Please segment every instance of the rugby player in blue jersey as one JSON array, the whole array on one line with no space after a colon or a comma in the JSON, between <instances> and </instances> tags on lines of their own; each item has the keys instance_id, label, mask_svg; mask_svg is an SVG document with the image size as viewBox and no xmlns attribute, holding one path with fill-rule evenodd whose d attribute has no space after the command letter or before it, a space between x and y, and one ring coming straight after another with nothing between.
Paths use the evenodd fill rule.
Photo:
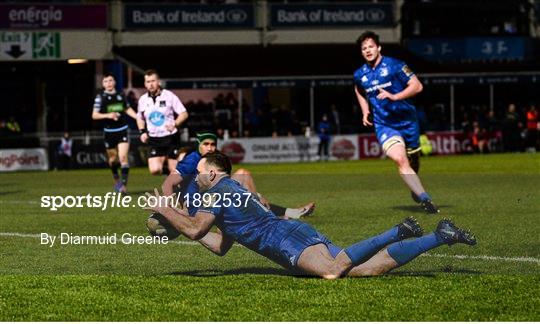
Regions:
<instances>
[{"instance_id":1,"label":"rugby player in blue jersey","mask_svg":"<svg viewBox=\"0 0 540 324\"><path fill-rule=\"evenodd\" d=\"M192 217L183 212L165 205L146 208L161 214L180 232L192 240L197 240L214 253L220 255L225 255L235 241L242 245L279 264L294 271L327 279L334 279L346 276L358 277L379 275L385 273L410 261L422 253L445 244L463 243L469 245L477 244L474 235L457 227L449 220L441 220L434 232L424 235L422 229L413 218L407 218L403 222L380 234L354 244L346 248L338 247L308 224L294 220L280 219L263 205L258 198L230 177L231 163L227 156L219 152L203 155L197 166L198 174L196 179L203 202ZM156 201L167 199L156 190L154 196ZM214 225L219 229L218 233L209 231ZM153 196L147 192L148 198Z\"/></svg>"},{"instance_id":2,"label":"rugby player in blue jersey","mask_svg":"<svg viewBox=\"0 0 540 324\"><path fill-rule=\"evenodd\" d=\"M198 187L195 182L194 179L197 174L197 165L200 160L202 155L216 151L217 143L217 136L210 132L201 132L196 135L197 139L197 150L185 155L183 159L179 161L174 172L167 177L162 185L164 195L169 196L178 190L180 197L180 202L185 194L192 194L198 191ZM258 195L261 201L267 206L277 215L281 217L298 219L298 218L312 214L315 207L314 203L308 203L307 205L297 208L288 208L270 203L258 193L253 179L250 172L243 168L239 168L231 177L251 192ZM174 189L179 185L179 190Z\"/></svg>"},{"instance_id":3,"label":"rugby player in blue jersey","mask_svg":"<svg viewBox=\"0 0 540 324\"><path fill-rule=\"evenodd\" d=\"M361 49L361 53L367 63L354 72L355 92L363 113L363 126L375 126L375 133L386 155L396 163L401 177L410 189L413 199L422 206L427 213L438 213L439 209L432 201L431 197L425 190L417 174L420 166L419 157L421 149L419 140L420 132L415 107L407 100L422 91L423 87L420 81L404 62L381 55L381 46L379 42L379 36L373 32L367 31L358 38L357 43ZM370 105L373 110L373 117L371 122Z\"/></svg>"}]
</instances>

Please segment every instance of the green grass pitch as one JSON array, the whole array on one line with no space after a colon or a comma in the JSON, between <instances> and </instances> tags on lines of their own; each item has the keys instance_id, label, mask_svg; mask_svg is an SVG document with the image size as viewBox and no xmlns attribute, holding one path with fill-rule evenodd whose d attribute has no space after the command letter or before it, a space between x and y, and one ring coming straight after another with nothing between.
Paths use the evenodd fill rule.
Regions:
<instances>
[{"instance_id":1,"label":"green grass pitch","mask_svg":"<svg viewBox=\"0 0 540 324\"><path fill-rule=\"evenodd\" d=\"M137 208L99 210L88 208L61 209L55 212L40 207L41 195L102 195L113 186L107 169L58 172L32 172L0 174L0 321L73 321L373 321L540 321L540 154L497 155L423 158L420 177L442 211L438 216L427 216L413 203L392 162L379 160L299 164L248 165L256 180L259 190L272 201L283 205L296 206L312 200L318 204L315 215L304 220L329 237L334 243L344 246L387 229L409 215L415 216L427 231L432 231L441 217L451 217L458 225L473 229L479 240L478 246L443 246L384 276L373 278L349 278L331 281L289 275L287 271L243 247L235 245L225 257L215 256L198 244L188 244L184 237L165 245L69 245L43 246L35 235L44 232L55 235L65 232L81 235L102 235L116 233L147 234L143 224L149 213ZM136 197L159 185L164 177L151 177L147 170L140 168L131 171L129 190Z\"/></svg>"}]
</instances>

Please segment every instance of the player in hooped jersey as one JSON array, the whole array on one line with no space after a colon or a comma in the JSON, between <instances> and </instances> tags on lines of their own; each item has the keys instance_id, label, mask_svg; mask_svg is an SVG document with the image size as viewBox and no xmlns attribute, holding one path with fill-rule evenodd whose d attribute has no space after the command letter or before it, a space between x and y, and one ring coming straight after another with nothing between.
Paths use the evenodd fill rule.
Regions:
<instances>
[{"instance_id":1,"label":"player in hooped jersey","mask_svg":"<svg viewBox=\"0 0 540 324\"><path fill-rule=\"evenodd\" d=\"M422 84L406 64L399 60L381 55L381 48L378 35L373 32L369 31L362 34L357 41L363 56L367 63L354 72L355 92L363 113L363 126L375 126L376 136L386 155L396 163L401 177L410 189L413 199L422 206L427 213L438 213L439 209L433 203L431 197L425 190L418 176L420 147L419 138L419 125L416 114L416 108L407 100L421 92L423 88ZM370 121L370 105L373 109L373 122Z\"/></svg>"},{"instance_id":2,"label":"player in hooped jersey","mask_svg":"<svg viewBox=\"0 0 540 324\"><path fill-rule=\"evenodd\" d=\"M92 115L92 119L97 120L103 120L104 132L104 140L109 164L114 180L114 191L125 192L128 180L129 168L128 154L129 150L128 131L128 127L126 115L136 119L137 115L127 102L123 93L117 92L115 88L116 84L114 76L110 73L104 73L102 80L103 89L95 97ZM121 167L121 178L118 173L118 167Z\"/></svg>"},{"instance_id":3,"label":"player in hooped jersey","mask_svg":"<svg viewBox=\"0 0 540 324\"><path fill-rule=\"evenodd\" d=\"M445 244L451 245L458 243L476 245L476 238L470 232L460 229L449 220L441 220L434 232L424 235L422 229L413 217L409 217L399 224L380 234L358 242L346 248L334 245L331 241L308 224L293 220L280 219L263 205L258 198L230 177L231 164L227 156L219 152L204 154L197 166L198 174L196 180L202 194L211 199L205 199L192 218L184 212L162 204L156 204L145 209L154 211L164 216L176 230L192 240L198 240L201 244L214 253L221 256L225 255L235 241L253 251L287 268L326 279L335 279L346 276L358 277L380 275L407 263L423 253ZM156 202L166 200L156 189L154 195ZM209 231L214 225L218 228L218 232Z\"/></svg>"},{"instance_id":4,"label":"player in hooped jersey","mask_svg":"<svg viewBox=\"0 0 540 324\"><path fill-rule=\"evenodd\" d=\"M188 118L188 114L184 106L180 100L173 92L161 88L159 76L156 70L147 70L144 75L145 87L148 92L141 96L138 103L137 122L141 136L141 142L149 144L150 148L148 163L149 170L154 176L162 173L163 165L166 159L169 172L173 172L176 167L180 140L177 128ZM177 117L173 117L176 113Z\"/></svg>"}]
</instances>

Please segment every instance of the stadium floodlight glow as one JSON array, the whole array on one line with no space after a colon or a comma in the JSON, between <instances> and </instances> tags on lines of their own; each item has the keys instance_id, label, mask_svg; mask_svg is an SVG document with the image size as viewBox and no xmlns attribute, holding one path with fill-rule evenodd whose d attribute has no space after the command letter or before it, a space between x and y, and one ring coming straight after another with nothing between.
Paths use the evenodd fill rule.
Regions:
<instances>
[{"instance_id":1,"label":"stadium floodlight glow","mask_svg":"<svg viewBox=\"0 0 540 324\"><path fill-rule=\"evenodd\" d=\"M77 58L67 59L68 64L78 64L87 63L88 61L87 59Z\"/></svg>"}]
</instances>

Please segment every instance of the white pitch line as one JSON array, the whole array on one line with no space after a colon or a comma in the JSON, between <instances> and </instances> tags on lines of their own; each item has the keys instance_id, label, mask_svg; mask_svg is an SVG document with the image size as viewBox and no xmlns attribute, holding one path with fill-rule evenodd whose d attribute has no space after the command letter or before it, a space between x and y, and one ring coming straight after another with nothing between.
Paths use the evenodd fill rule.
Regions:
<instances>
[{"instance_id":1,"label":"white pitch line","mask_svg":"<svg viewBox=\"0 0 540 324\"><path fill-rule=\"evenodd\" d=\"M200 243L193 241L168 241L168 243L170 243L182 245L200 245Z\"/></svg>"},{"instance_id":2,"label":"white pitch line","mask_svg":"<svg viewBox=\"0 0 540 324\"><path fill-rule=\"evenodd\" d=\"M471 255L454 255L444 254L427 253L420 255L423 257L450 258L467 260L468 259L475 259L495 261L518 262L522 262L535 263L540 265L540 259L532 257L507 257L497 256L481 255L477 256ZM9 237L36 238L40 238L40 234L32 234L12 232L0 232L0 236ZM181 245L189 245L191 246L200 245L200 243L192 241L169 241L169 243ZM242 246L236 243L235 242L234 246Z\"/></svg>"},{"instance_id":3,"label":"white pitch line","mask_svg":"<svg viewBox=\"0 0 540 324\"><path fill-rule=\"evenodd\" d=\"M532 257L505 257L497 256L481 255L477 256L469 255L457 255L437 254L427 253L420 256L432 257L443 258L467 259L493 260L496 261L521 262L525 262L536 263L540 265L540 259Z\"/></svg>"},{"instance_id":4,"label":"white pitch line","mask_svg":"<svg viewBox=\"0 0 540 324\"><path fill-rule=\"evenodd\" d=\"M39 202L40 201L36 201L28 200L26 201L22 200L0 200L0 204L38 204Z\"/></svg>"},{"instance_id":5,"label":"white pitch line","mask_svg":"<svg viewBox=\"0 0 540 324\"><path fill-rule=\"evenodd\" d=\"M16 233L4 232L0 232L0 236L13 237L17 237L34 238L39 238L40 236L40 234L32 234Z\"/></svg>"}]
</instances>

